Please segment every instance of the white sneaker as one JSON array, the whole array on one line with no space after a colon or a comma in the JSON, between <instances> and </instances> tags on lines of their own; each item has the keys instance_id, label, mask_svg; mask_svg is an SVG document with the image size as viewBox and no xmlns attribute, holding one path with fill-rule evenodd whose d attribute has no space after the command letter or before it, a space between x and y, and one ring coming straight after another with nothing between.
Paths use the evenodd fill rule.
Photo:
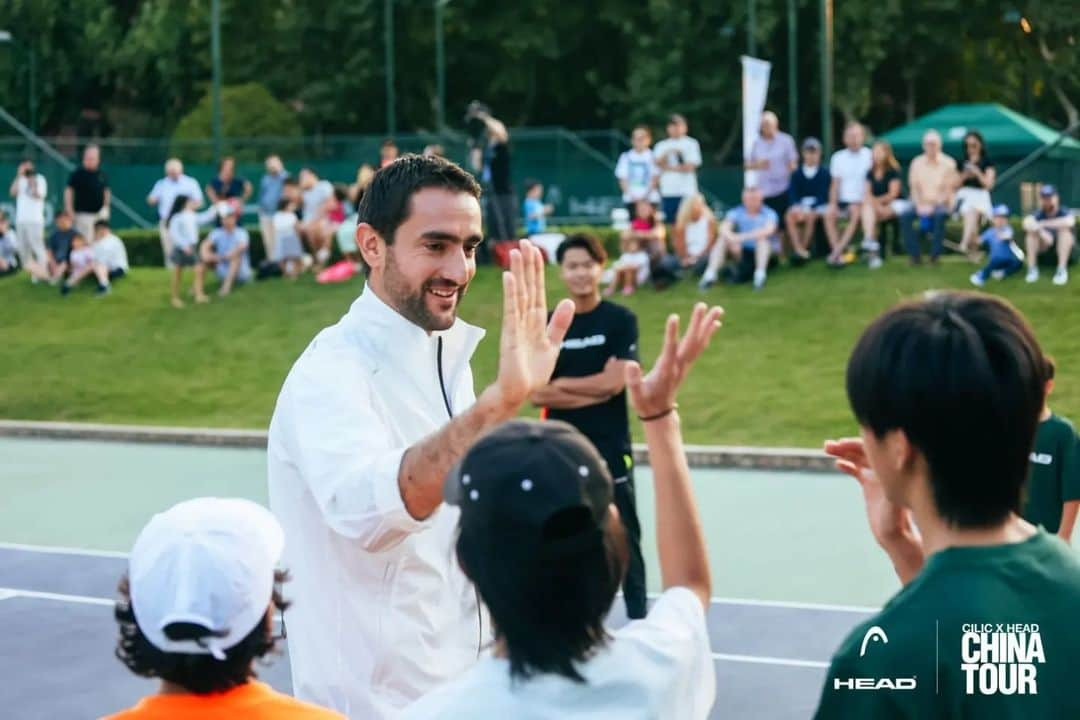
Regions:
<instances>
[{"instance_id":1,"label":"white sneaker","mask_svg":"<svg viewBox=\"0 0 1080 720\"><path fill-rule=\"evenodd\" d=\"M755 271L753 279L753 287L755 290L759 290L763 288L765 284L766 280L766 273L763 271Z\"/></svg>"},{"instance_id":2,"label":"white sneaker","mask_svg":"<svg viewBox=\"0 0 1080 720\"><path fill-rule=\"evenodd\" d=\"M1029 269L1024 280L1028 283L1035 283L1039 278L1039 272L1038 268L1029 268Z\"/></svg>"},{"instance_id":3,"label":"white sneaker","mask_svg":"<svg viewBox=\"0 0 1080 720\"><path fill-rule=\"evenodd\" d=\"M704 292L706 291L716 284L716 276L712 274L706 273L702 275L702 276L698 284L699 291Z\"/></svg>"},{"instance_id":4,"label":"white sneaker","mask_svg":"<svg viewBox=\"0 0 1080 720\"><path fill-rule=\"evenodd\" d=\"M1053 284L1057 286L1063 286L1067 284L1068 280L1068 273L1067 269L1063 267L1059 267L1055 273L1052 279Z\"/></svg>"},{"instance_id":5,"label":"white sneaker","mask_svg":"<svg viewBox=\"0 0 1080 720\"><path fill-rule=\"evenodd\" d=\"M883 264L883 260L878 256L875 255L869 259L868 265L869 269L874 270L881 268Z\"/></svg>"},{"instance_id":6,"label":"white sneaker","mask_svg":"<svg viewBox=\"0 0 1080 720\"><path fill-rule=\"evenodd\" d=\"M991 273L991 277L996 280L1003 280L1005 277L1005 270L996 270Z\"/></svg>"},{"instance_id":7,"label":"white sneaker","mask_svg":"<svg viewBox=\"0 0 1080 720\"><path fill-rule=\"evenodd\" d=\"M972 284L977 287L984 287L985 282L980 273L976 272L971 275L969 279Z\"/></svg>"}]
</instances>

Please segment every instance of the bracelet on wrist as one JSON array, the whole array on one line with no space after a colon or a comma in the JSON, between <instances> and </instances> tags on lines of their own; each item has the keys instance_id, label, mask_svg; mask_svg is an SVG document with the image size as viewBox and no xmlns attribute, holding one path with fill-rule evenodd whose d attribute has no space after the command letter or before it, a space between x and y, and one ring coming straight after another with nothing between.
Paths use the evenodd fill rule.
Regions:
<instances>
[{"instance_id":1,"label":"bracelet on wrist","mask_svg":"<svg viewBox=\"0 0 1080 720\"><path fill-rule=\"evenodd\" d=\"M649 422L661 419L669 415L678 409L678 403L674 403L670 408L656 414L648 416L637 416L641 422Z\"/></svg>"}]
</instances>

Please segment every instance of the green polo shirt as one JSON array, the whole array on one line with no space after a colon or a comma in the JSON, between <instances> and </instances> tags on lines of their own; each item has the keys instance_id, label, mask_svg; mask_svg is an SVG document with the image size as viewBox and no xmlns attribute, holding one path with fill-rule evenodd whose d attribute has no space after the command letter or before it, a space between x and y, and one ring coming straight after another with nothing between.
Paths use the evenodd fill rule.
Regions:
<instances>
[{"instance_id":1,"label":"green polo shirt","mask_svg":"<svg viewBox=\"0 0 1080 720\"><path fill-rule=\"evenodd\" d=\"M1060 526L1064 501L1080 500L1080 441L1070 420L1055 415L1039 423L1033 452L1030 457L1030 472L1023 515L1032 524L1041 525L1050 533L1057 533Z\"/></svg>"},{"instance_id":2,"label":"green polo shirt","mask_svg":"<svg viewBox=\"0 0 1080 720\"><path fill-rule=\"evenodd\" d=\"M997 546L948 548L929 557L921 573L888 602L877 615L855 628L833 657L816 715L817 719L898 719L993 718L997 720L1034 720L1038 718L1080 718L1080 697L1075 676L1080 664L1080 562L1061 540L1041 530L1024 542Z\"/></svg>"}]
</instances>

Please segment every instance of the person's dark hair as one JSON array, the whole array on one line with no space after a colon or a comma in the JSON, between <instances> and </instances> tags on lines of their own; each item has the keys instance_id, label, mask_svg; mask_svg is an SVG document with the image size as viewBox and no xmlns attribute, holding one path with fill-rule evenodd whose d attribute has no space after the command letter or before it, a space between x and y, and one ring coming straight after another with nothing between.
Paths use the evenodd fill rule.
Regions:
<instances>
[{"instance_id":1,"label":"person's dark hair","mask_svg":"<svg viewBox=\"0 0 1080 720\"><path fill-rule=\"evenodd\" d=\"M597 264L604 265L607 260L606 250L596 236L588 233L577 233L568 236L558 247L556 251L556 261L561 264L567 251L574 248L584 249Z\"/></svg>"},{"instance_id":2,"label":"person's dark hair","mask_svg":"<svg viewBox=\"0 0 1080 720\"><path fill-rule=\"evenodd\" d=\"M188 195L180 194L175 197L166 219L166 227L176 215L184 211L190 199Z\"/></svg>"},{"instance_id":3,"label":"person's dark hair","mask_svg":"<svg viewBox=\"0 0 1080 720\"><path fill-rule=\"evenodd\" d=\"M278 202L277 207L277 211L286 211L291 203L290 199L285 197L281 197Z\"/></svg>"},{"instance_id":4,"label":"person's dark hair","mask_svg":"<svg viewBox=\"0 0 1080 720\"><path fill-rule=\"evenodd\" d=\"M427 157L410 153L402 156L396 161L377 171L371 183L365 190L357 208L358 222L370 225L383 239L387 245L392 245L397 228L408 219L411 212L411 201L414 194L426 188L440 188L456 193L466 193L480 200L481 187L473 176L454 163L442 157ZM365 275L371 271L361 254L361 264Z\"/></svg>"},{"instance_id":5,"label":"person's dark hair","mask_svg":"<svg viewBox=\"0 0 1080 720\"><path fill-rule=\"evenodd\" d=\"M114 653L128 669L140 677L157 678L176 684L195 694L222 692L243 684L257 676L252 662L274 652L276 643L270 624L262 621L240 642L226 651L224 660L220 661L208 654L202 655L166 652L152 645L139 628L131 603L129 579L126 574L120 580L118 589L119 597L113 612L121 633ZM173 640L198 640L212 635L209 629L193 623L173 623L164 628L166 636ZM275 588L272 594L271 604L276 611L284 611L290 605L282 597L279 586L288 580L288 572L277 570L275 574Z\"/></svg>"},{"instance_id":6,"label":"person's dark hair","mask_svg":"<svg viewBox=\"0 0 1080 720\"><path fill-rule=\"evenodd\" d=\"M296 177L290 176L283 181L283 186L288 186L293 187L299 185L299 181Z\"/></svg>"},{"instance_id":7,"label":"person's dark hair","mask_svg":"<svg viewBox=\"0 0 1080 720\"><path fill-rule=\"evenodd\" d=\"M526 194L530 192L535 188L543 184L538 180L533 179L529 179L524 182L524 187Z\"/></svg>"},{"instance_id":8,"label":"person's dark hair","mask_svg":"<svg viewBox=\"0 0 1080 720\"><path fill-rule=\"evenodd\" d=\"M647 133L651 138L652 132L651 128L647 125L643 124L637 124L632 129L632 133L641 130Z\"/></svg>"},{"instance_id":9,"label":"person's dark hair","mask_svg":"<svg viewBox=\"0 0 1080 720\"><path fill-rule=\"evenodd\" d=\"M995 297L965 292L934 292L899 305L880 316L863 332L848 362L846 383L849 400L858 422L879 438L893 430L902 430L913 445L925 456L936 510L947 523L960 528L985 528L999 524L1012 512L1020 512L1029 459L1044 398L1046 371L1045 357L1029 324L1013 306Z\"/></svg>"},{"instance_id":10,"label":"person's dark hair","mask_svg":"<svg viewBox=\"0 0 1080 720\"><path fill-rule=\"evenodd\" d=\"M227 163L231 162L235 170L235 157L227 155L222 157L219 162L218 169L219 174L223 170L226 164Z\"/></svg>"},{"instance_id":11,"label":"person's dark hair","mask_svg":"<svg viewBox=\"0 0 1080 720\"><path fill-rule=\"evenodd\" d=\"M333 193L336 200L343 203L348 199L348 191L349 189L347 185L340 183L333 183Z\"/></svg>"},{"instance_id":12,"label":"person's dark hair","mask_svg":"<svg viewBox=\"0 0 1080 720\"><path fill-rule=\"evenodd\" d=\"M965 162L969 156L966 143L969 138L973 138L977 140L979 144L979 158L988 162L989 158L984 138L980 132L976 130L969 130L963 137L962 156Z\"/></svg>"},{"instance_id":13,"label":"person's dark hair","mask_svg":"<svg viewBox=\"0 0 1080 720\"><path fill-rule=\"evenodd\" d=\"M392 138L385 138L381 144L381 148L391 148L389 147L397 148L396 141Z\"/></svg>"},{"instance_id":14,"label":"person's dark hair","mask_svg":"<svg viewBox=\"0 0 1080 720\"><path fill-rule=\"evenodd\" d=\"M106 229L110 228L110 224L108 220L101 218L96 220L94 224L95 229L102 228L106 228Z\"/></svg>"},{"instance_id":15,"label":"person's dark hair","mask_svg":"<svg viewBox=\"0 0 1080 720\"><path fill-rule=\"evenodd\" d=\"M1055 379L1056 369L1056 363L1053 357L1047 354L1044 359L1045 377L1045 381L1050 381Z\"/></svg>"},{"instance_id":16,"label":"person's dark hair","mask_svg":"<svg viewBox=\"0 0 1080 720\"><path fill-rule=\"evenodd\" d=\"M459 536L457 544L458 561L476 587L493 620L496 637L505 642L512 678L520 680L544 673L554 673L580 683L585 681L574 663L583 663L610 639L603 626L626 570L625 534L620 523L609 515L605 531L597 528L587 507L564 509L546 522L539 552L534 545L516 541L520 528L510 519L494 528L500 540L496 543Z\"/></svg>"}]
</instances>

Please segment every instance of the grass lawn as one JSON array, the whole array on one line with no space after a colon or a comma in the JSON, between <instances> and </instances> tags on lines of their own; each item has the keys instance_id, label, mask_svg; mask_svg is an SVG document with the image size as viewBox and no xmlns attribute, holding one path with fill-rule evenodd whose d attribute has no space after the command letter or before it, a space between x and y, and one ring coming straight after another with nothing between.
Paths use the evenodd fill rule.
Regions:
<instances>
[{"instance_id":1,"label":"grass lawn","mask_svg":"<svg viewBox=\"0 0 1080 720\"><path fill-rule=\"evenodd\" d=\"M0 356L0 416L4 418L252 428L266 428L279 388L292 362L319 329L336 321L362 289L361 281L334 286L317 286L309 275L296 282L274 280L242 288L226 299L177 311L168 305L168 277L163 269L137 268L131 277L119 282L110 298L94 299L90 284L65 299L48 286L32 286L25 276L0 280L3 347ZM706 298L725 307L728 317L710 352L700 361L680 399L686 436L691 443L818 447L822 439L854 431L843 388L844 363L856 337L869 320L898 299L931 288L965 288L972 266L955 257L939 267L908 268L899 258L875 273L858 266L834 272L818 264L803 269L775 271L763 293L753 293L748 286L714 288ZM1080 276L1064 289L1052 286L1046 273L1037 285L1027 286L1020 276L987 285L990 291L1006 295L1029 316L1045 348L1059 360L1058 388L1051 403L1059 413L1080 417ZM494 377L501 298L498 272L482 267L463 305L462 317L493 332L481 345L473 363L478 390ZM625 303L639 315L642 356L650 362L657 352L663 320L671 312L685 313L701 296L688 281L662 293L642 291ZM560 298L561 285L554 270L549 273L550 298Z\"/></svg>"}]
</instances>

